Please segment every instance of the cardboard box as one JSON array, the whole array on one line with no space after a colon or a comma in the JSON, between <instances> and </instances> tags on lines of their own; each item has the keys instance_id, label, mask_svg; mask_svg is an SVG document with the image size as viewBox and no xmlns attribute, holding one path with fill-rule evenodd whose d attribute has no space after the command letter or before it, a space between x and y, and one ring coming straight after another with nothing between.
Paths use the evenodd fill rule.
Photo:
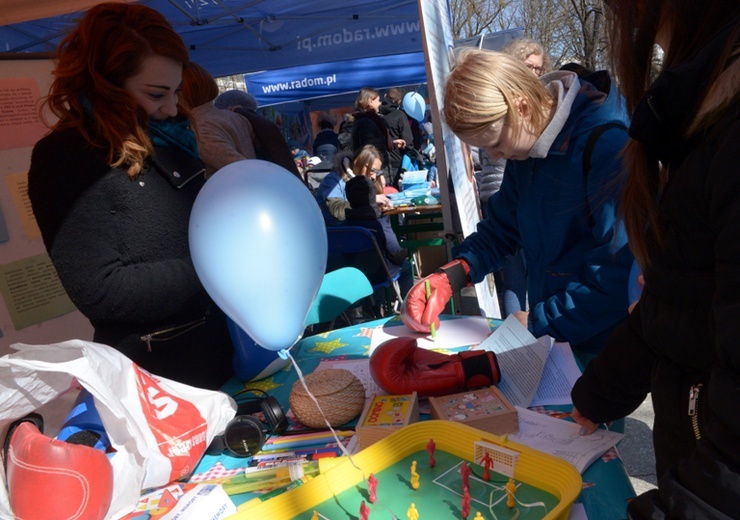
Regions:
<instances>
[{"instance_id":1,"label":"cardboard box","mask_svg":"<svg viewBox=\"0 0 740 520\"><path fill-rule=\"evenodd\" d=\"M358 437L358 444L360 449L364 449L394 432L410 424L419 420L419 410L417 392L411 394L403 395L373 395L364 409L355 429Z\"/></svg>"},{"instance_id":2,"label":"cardboard box","mask_svg":"<svg viewBox=\"0 0 740 520\"><path fill-rule=\"evenodd\" d=\"M465 392L438 397L430 397L431 418L435 419L448 420L463 423L475 428L498 435L503 435L518 431L518 415L515 408L495 386Z\"/></svg>"}]
</instances>

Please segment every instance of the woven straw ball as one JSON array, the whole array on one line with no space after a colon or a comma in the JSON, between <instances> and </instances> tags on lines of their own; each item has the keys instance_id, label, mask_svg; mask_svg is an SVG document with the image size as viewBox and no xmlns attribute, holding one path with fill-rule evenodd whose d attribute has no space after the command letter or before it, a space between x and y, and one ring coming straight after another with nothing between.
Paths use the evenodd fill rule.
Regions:
<instances>
[{"instance_id":1,"label":"woven straw ball","mask_svg":"<svg viewBox=\"0 0 740 520\"><path fill-rule=\"evenodd\" d=\"M357 377L349 371L341 369L328 369L312 373L305 376L306 385L318 402L321 410L332 428L347 423L359 415L363 408L365 400L365 394L363 385ZM293 385L289 400L290 406L297 419L307 427L320 429L326 427L326 423L315 403L306 391L301 381L297 380Z\"/></svg>"}]
</instances>

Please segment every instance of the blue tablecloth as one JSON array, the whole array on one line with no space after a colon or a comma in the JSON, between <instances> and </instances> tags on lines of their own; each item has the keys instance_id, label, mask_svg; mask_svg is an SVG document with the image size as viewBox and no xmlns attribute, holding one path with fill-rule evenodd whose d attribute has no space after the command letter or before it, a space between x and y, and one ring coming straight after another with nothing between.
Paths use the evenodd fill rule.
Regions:
<instances>
[{"instance_id":1,"label":"blue tablecloth","mask_svg":"<svg viewBox=\"0 0 740 520\"><path fill-rule=\"evenodd\" d=\"M635 494L622 462L613 452L609 452L594 463L583 474L583 489L577 501L583 503L589 518L603 520L620 520L626 518L627 503ZM294 346L291 352L304 375L313 372L322 360L328 358L342 358L353 359L367 357L370 348L373 331L387 323L390 319L382 319L352 326L304 338ZM293 383L298 379L297 374L291 364L272 376L256 381L246 383L233 379L222 389L232 395L246 387L259 389L277 398L287 412L289 397ZM218 456L206 455L196 469L195 474L204 471L220 461L227 468L245 467L247 459L241 459L224 455ZM570 406L547 406L546 411L570 412ZM490 319L489 324L493 331L497 328L501 321ZM253 496L233 496L235 502L240 503ZM447 316L443 319L456 319L451 316ZM430 417L422 415L422 420Z\"/></svg>"}]
</instances>

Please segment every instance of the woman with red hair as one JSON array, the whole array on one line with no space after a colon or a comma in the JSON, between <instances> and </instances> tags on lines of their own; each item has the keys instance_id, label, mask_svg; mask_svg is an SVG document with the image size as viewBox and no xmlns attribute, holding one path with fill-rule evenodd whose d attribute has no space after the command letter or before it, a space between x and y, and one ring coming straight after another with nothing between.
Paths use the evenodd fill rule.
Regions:
<instances>
[{"instance_id":1,"label":"woman with red hair","mask_svg":"<svg viewBox=\"0 0 740 520\"><path fill-rule=\"evenodd\" d=\"M29 197L48 252L68 295L95 328L94 341L113 346L142 367L158 375L202 387L217 388L231 376L232 347L223 313L216 307L200 283L189 255L188 226L192 204L205 180L194 133L178 102L183 70L189 61L187 47L160 13L140 4L104 3L91 8L58 48L56 68L47 103L58 119L50 133L35 145L29 175Z\"/></svg>"}]
</instances>

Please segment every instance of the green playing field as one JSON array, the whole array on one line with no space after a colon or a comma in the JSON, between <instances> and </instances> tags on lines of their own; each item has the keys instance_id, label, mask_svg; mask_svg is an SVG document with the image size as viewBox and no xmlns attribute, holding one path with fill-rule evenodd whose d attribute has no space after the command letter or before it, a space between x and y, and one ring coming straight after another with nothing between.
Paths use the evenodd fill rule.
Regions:
<instances>
[{"instance_id":1,"label":"green playing field","mask_svg":"<svg viewBox=\"0 0 740 520\"><path fill-rule=\"evenodd\" d=\"M378 482L376 503L370 503L367 482L363 482L351 488L334 493L334 497L294 517L301 520L311 520L315 510L320 520L357 520L360 516L361 501L365 502L370 511L369 520L390 519L408 519L407 512L413 502L418 512L418 520L461 519L462 481L460 473L462 459L438 449L434 456L436 460L435 468L429 467L429 454L425 451L418 451L375 474ZM507 500L505 487L509 477L492 472L488 481L483 479L484 468L476 464L470 464L471 472L469 477L470 511L468 519L474 519L479 511L482 518L487 520L542 519L559 501L551 494L523 483L516 481L515 506L509 509L506 504ZM411 465L416 460L416 471L419 476L419 489L413 490L411 483Z\"/></svg>"}]
</instances>

